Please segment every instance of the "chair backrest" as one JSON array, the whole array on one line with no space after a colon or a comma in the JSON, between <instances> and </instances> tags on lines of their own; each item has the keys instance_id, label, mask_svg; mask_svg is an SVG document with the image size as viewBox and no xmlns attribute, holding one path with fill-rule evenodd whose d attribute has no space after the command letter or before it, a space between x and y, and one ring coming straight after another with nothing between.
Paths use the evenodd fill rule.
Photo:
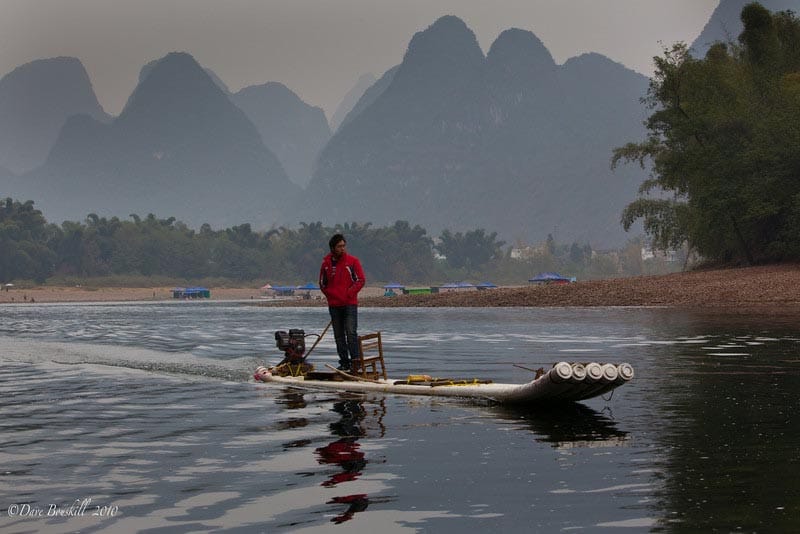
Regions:
<instances>
[{"instance_id":1,"label":"chair backrest","mask_svg":"<svg viewBox=\"0 0 800 534\"><path fill-rule=\"evenodd\" d=\"M353 362L353 372L363 377L376 379L381 375L385 380L387 376L384 363L382 345L381 332L375 332L358 337L359 353L360 358Z\"/></svg>"}]
</instances>

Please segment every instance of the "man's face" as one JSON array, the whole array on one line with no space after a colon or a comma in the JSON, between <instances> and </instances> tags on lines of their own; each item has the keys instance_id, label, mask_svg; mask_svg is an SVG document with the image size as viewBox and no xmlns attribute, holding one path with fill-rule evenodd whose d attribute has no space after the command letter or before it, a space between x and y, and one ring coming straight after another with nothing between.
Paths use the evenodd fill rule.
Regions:
<instances>
[{"instance_id":1,"label":"man's face","mask_svg":"<svg viewBox=\"0 0 800 534\"><path fill-rule=\"evenodd\" d=\"M333 256L338 259L338 258L342 257L346 250L346 241L339 241L334 247L333 252Z\"/></svg>"}]
</instances>

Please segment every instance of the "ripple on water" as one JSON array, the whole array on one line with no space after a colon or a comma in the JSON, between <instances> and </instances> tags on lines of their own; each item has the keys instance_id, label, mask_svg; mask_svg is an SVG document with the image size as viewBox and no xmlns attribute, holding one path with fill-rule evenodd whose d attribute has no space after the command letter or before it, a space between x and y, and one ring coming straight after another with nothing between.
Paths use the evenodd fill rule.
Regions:
<instances>
[{"instance_id":1,"label":"ripple on water","mask_svg":"<svg viewBox=\"0 0 800 534\"><path fill-rule=\"evenodd\" d=\"M6 467L0 497L3 502L64 503L85 495L97 503L118 505L124 514L107 523L49 522L22 525L37 530L145 529L292 531L344 523L355 530L502 531L512 532L611 529L645 531L678 522L705 530L777 530L776 526L799 527L787 504L796 487L795 452L800 445L794 392L800 387L796 332L778 330L763 322L746 329L716 320L671 315L665 310L364 310L361 331L383 330L389 370L400 375L424 370L437 375L477 375L515 383L531 375L511 364L535 368L575 355L601 361L631 361L637 377L607 400L597 399L565 409L500 407L446 400L299 392L251 382L253 367L279 357L271 332L295 327L318 333L327 321L325 309L276 310L204 305L40 306L24 310L0 306L0 459ZM335 361L335 345L329 335L315 350L314 363ZM731 508L742 511L733 525Z\"/></svg>"}]
</instances>

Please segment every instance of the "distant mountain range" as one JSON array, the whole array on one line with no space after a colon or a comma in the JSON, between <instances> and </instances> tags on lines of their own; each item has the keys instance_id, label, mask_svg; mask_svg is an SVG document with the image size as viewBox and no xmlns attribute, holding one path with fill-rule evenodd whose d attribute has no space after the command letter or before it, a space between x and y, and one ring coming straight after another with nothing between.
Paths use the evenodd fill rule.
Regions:
<instances>
[{"instance_id":1,"label":"distant mountain range","mask_svg":"<svg viewBox=\"0 0 800 534\"><path fill-rule=\"evenodd\" d=\"M551 233L561 240L590 242L598 246L620 245L627 239L618 222L622 208L634 198L642 176L634 170L625 169L614 174L608 169L612 148L643 137L644 110L638 99L646 93L648 79L598 54L587 54L558 67L541 41L529 32L514 29L503 32L484 57L471 30L458 18L447 15L413 37L402 63L368 91L322 152L309 188L314 192L301 216L322 218L323 222L356 220L383 224L404 218L436 232L444 228L487 228L510 240L542 240Z\"/></svg>"},{"instance_id":2,"label":"distant mountain range","mask_svg":"<svg viewBox=\"0 0 800 534\"><path fill-rule=\"evenodd\" d=\"M120 115L107 125L85 115L74 115L67 120L44 165L18 178L14 196L34 199L49 220L82 219L88 213L126 217L130 214L173 216L196 227L207 222L216 226L229 226L247 222L262 227L282 221L283 196L295 197L300 188L291 183L276 156L265 147L255 126L187 53L171 53L153 65L133 92Z\"/></svg>"},{"instance_id":3,"label":"distant mountain range","mask_svg":"<svg viewBox=\"0 0 800 534\"><path fill-rule=\"evenodd\" d=\"M336 110L333 135L321 109L307 105L284 85L272 82L230 93L222 80L185 53L172 53L143 67L138 85L118 118L103 113L80 61L71 57L42 60L19 67L0 80L0 196L34 200L50 221L81 220L88 214L174 216L195 228L206 222L220 228L247 222L258 228L307 222L371 222L382 226L400 219L425 226L433 236L445 227L458 232L482 227L508 241L538 242L551 233L559 242L588 242L597 248L621 246L629 237L618 224L622 208L634 198L645 173L635 167L609 171L612 148L643 139L646 110L639 101L647 89L648 79L599 54L584 54L558 66L542 42L531 32L515 29L504 30L484 56L471 30L458 17L446 16L412 37L403 61L378 78L362 77ZM735 7L744 0L723 0L694 46L714 38L715 28L730 28L739 18Z\"/></svg>"}]
</instances>

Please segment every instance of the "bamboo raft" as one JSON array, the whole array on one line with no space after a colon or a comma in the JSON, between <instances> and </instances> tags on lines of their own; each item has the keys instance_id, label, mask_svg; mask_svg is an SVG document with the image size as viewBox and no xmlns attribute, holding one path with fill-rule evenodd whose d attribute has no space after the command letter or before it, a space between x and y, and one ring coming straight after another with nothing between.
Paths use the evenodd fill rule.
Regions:
<instances>
[{"instance_id":1,"label":"bamboo raft","mask_svg":"<svg viewBox=\"0 0 800 534\"><path fill-rule=\"evenodd\" d=\"M425 375L411 375L404 378L367 378L335 370L329 366L331 373L309 373L305 376L281 376L272 368L258 367L253 377L258 381L309 390L320 390L444 397L480 399L503 404L565 403L585 400L604 395L632 380L634 376L634 368L628 363L617 364L593 362L586 363L561 361L556 363L548 370L541 370L533 380L520 384L498 383L481 379L438 379Z\"/></svg>"}]
</instances>

